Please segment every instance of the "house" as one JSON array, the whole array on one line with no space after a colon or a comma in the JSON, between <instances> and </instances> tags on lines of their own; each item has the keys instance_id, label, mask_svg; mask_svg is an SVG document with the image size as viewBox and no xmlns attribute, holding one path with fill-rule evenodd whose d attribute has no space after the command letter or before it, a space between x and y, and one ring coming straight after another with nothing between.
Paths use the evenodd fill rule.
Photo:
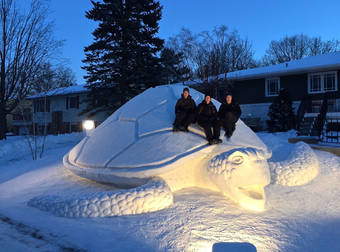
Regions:
<instances>
[{"instance_id":1,"label":"house","mask_svg":"<svg viewBox=\"0 0 340 252\"><path fill-rule=\"evenodd\" d=\"M53 90L28 97L27 99L32 101L33 118L32 119L39 134L43 134L45 127L48 134L54 134L76 132L82 131L82 121L89 119L88 114L80 114L88 105L87 96L90 90L83 85L74 86L58 88ZM97 125L104 121L108 117L108 113L104 112L100 112L91 117L90 119L95 121L95 125Z\"/></svg>"},{"instance_id":2,"label":"house","mask_svg":"<svg viewBox=\"0 0 340 252\"><path fill-rule=\"evenodd\" d=\"M220 101L224 101L226 93L230 91L241 106L242 112L241 119L251 127L256 130L263 130L267 128L267 124L269 107L281 89L287 89L293 104L293 108L296 115L298 134L317 136L323 139L327 138L335 141L340 142L340 93L339 89L340 65L340 52L334 52L332 53L314 56L275 65L231 72L215 76L210 77L206 80L196 81L190 86L204 93L208 92L216 99Z\"/></svg>"},{"instance_id":3,"label":"house","mask_svg":"<svg viewBox=\"0 0 340 252\"><path fill-rule=\"evenodd\" d=\"M8 131L13 133L15 135L23 135L32 132L32 102L29 100L22 100L18 105L11 113L11 114L7 115L7 127Z\"/></svg>"},{"instance_id":4,"label":"house","mask_svg":"<svg viewBox=\"0 0 340 252\"><path fill-rule=\"evenodd\" d=\"M243 117L248 118L259 118L263 128L267 127L265 123L268 118L267 112L274 98L278 95L279 90L284 88L288 91L293 102L293 106L299 123L305 118L315 118L319 115L324 99L327 98L327 105L326 117L331 118L336 118L340 116L340 94L338 86L340 63L340 52L335 52L329 54L319 55L270 66L238 71L232 72L227 74L227 79L232 82L234 96L237 97L243 112Z\"/></svg>"},{"instance_id":5,"label":"house","mask_svg":"<svg viewBox=\"0 0 340 252\"><path fill-rule=\"evenodd\" d=\"M340 119L340 93L338 85L338 81L340 76L340 52L333 53L313 56L280 64L232 72L209 78L208 83L217 83L214 93L215 97L221 101L225 98L223 96L228 88L233 92L233 96L240 103L242 111L242 119L252 126L256 122L256 129L266 129L267 125L269 107L281 89L286 89L289 93L292 100L298 126L302 135L317 135L316 128L320 131L326 121L332 121L333 125L329 128L339 128L334 124L336 120Z\"/></svg>"}]
</instances>

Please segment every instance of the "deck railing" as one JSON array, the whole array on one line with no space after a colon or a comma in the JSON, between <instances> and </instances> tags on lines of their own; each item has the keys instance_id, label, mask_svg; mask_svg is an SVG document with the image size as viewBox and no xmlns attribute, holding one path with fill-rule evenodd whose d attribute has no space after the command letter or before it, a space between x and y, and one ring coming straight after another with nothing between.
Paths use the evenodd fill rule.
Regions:
<instances>
[{"instance_id":1,"label":"deck railing","mask_svg":"<svg viewBox=\"0 0 340 252\"><path fill-rule=\"evenodd\" d=\"M324 126L321 137L321 141L327 143L340 143L340 119L326 118Z\"/></svg>"}]
</instances>

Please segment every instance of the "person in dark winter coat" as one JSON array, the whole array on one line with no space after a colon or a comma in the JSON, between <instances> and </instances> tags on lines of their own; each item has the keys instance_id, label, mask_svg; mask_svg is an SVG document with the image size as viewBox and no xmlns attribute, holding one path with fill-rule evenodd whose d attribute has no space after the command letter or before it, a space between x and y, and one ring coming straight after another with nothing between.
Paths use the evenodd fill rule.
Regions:
<instances>
[{"instance_id":1,"label":"person in dark winter coat","mask_svg":"<svg viewBox=\"0 0 340 252\"><path fill-rule=\"evenodd\" d=\"M196 106L195 102L191 97L189 94L189 89L184 87L183 91L182 96L177 102L175 106L175 112L176 116L175 120L173 124L173 131L183 131L188 132L188 127L191 123L195 122L195 112Z\"/></svg>"},{"instance_id":2,"label":"person in dark winter coat","mask_svg":"<svg viewBox=\"0 0 340 252\"><path fill-rule=\"evenodd\" d=\"M219 139L220 133L220 124L218 120L218 115L217 110L213 103L211 101L211 97L208 95L206 95L204 100L200 103L197 109L197 121L200 126L204 129L209 144L215 144L220 143L223 141Z\"/></svg>"},{"instance_id":3,"label":"person in dark winter coat","mask_svg":"<svg viewBox=\"0 0 340 252\"><path fill-rule=\"evenodd\" d=\"M221 105L219 109L218 114L220 121L222 127L224 128L226 137L229 138L231 137L235 129L235 125L241 114L241 110L239 105L232 100L232 95L227 93L226 98L226 102L225 102Z\"/></svg>"}]
</instances>

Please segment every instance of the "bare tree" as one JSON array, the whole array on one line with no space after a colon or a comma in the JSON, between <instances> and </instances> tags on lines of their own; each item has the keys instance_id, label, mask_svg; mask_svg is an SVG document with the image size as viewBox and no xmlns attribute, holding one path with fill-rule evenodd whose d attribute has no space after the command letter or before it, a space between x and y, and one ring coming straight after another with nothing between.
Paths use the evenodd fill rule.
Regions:
<instances>
[{"instance_id":1,"label":"bare tree","mask_svg":"<svg viewBox=\"0 0 340 252\"><path fill-rule=\"evenodd\" d=\"M315 55L328 53L340 50L340 41L338 40L334 40L322 41L321 37L313 37L315 38L311 38L309 42L309 54L307 55L313 56Z\"/></svg>"},{"instance_id":2,"label":"bare tree","mask_svg":"<svg viewBox=\"0 0 340 252\"><path fill-rule=\"evenodd\" d=\"M262 60L263 65L271 65L285 62L289 61L303 58L308 56L312 56L320 54L328 53L340 50L340 43L338 40L334 40L322 41L320 37L310 37L301 33L300 35L286 36L279 40L274 40L270 42L269 47L266 52Z\"/></svg>"},{"instance_id":3,"label":"bare tree","mask_svg":"<svg viewBox=\"0 0 340 252\"><path fill-rule=\"evenodd\" d=\"M256 66L256 63L253 57L254 54L251 43L246 39L241 38L237 31L229 32L226 26L223 25L215 28L212 32L206 31L201 32L198 34L193 34L190 30L183 28L178 35L169 39L167 46L183 54L186 59L187 67L191 68L192 74L202 79L231 71L240 70L250 68Z\"/></svg>"},{"instance_id":4,"label":"bare tree","mask_svg":"<svg viewBox=\"0 0 340 252\"><path fill-rule=\"evenodd\" d=\"M46 15L47 11L43 4L40 0L32 0L27 13L22 14L15 5L15 1L11 0L0 0L0 140L6 138L6 115L12 111L25 96L29 93L32 81L42 62L52 56L61 43L53 39L52 34L52 24L46 20Z\"/></svg>"},{"instance_id":5,"label":"bare tree","mask_svg":"<svg viewBox=\"0 0 340 252\"><path fill-rule=\"evenodd\" d=\"M198 67L198 65L196 57L198 49L197 42L197 35L194 35L189 29L183 28L182 28L179 34L174 37L170 37L167 42L166 45L167 48L170 48L176 52L182 54L185 66L192 72L190 72L191 78L194 74L194 70Z\"/></svg>"},{"instance_id":6,"label":"bare tree","mask_svg":"<svg viewBox=\"0 0 340 252\"><path fill-rule=\"evenodd\" d=\"M46 140L48 128L47 118L48 96L48 92L56 88L61 87L65 87L69 86L76 85L76 82L74 74L71 69L64 66L58 66L55 68L48 62L43 62L39 69L36 73L32 81L31 94L39 93L43 101L43 107L41 112L43 112L43 128L42 132L35 127L35 109L33 109L32 114L32 123L33 125L32 130L32 134L26 134L25 137L31 153L33 160L37 160L38 155L41 159L45 151ZM24 119L24 109L19 107L21 110L21 112ZM30 131L29 127L26 128L27 132Z\"/></svg>"},{"instance_id":7,"label":"bare tree","mask_svg":"<svg viewBox=\"0 0 340 252\"><path fill-rule=\"evenodd\" d=\"M37 71L33 78L31 82L31 90L30 94L35 94L45 92L61 87L65 87L77 85L75 76L73 72L70 68L63 66L59 66L55 67L49 62L43 62Z\"/></svg>"},{"instance_id":8,"label":"bare tree","mask_svg":"<svg viewBox=\"0 0 340 252\"><path fill-rule=\"evenodd\" d=\"M55 74L55 79L54 77L55 87L65 87L77 85L77 83L75 75L71 68L63 66L60 66L55 69L54 68Z\"/></svg>"}]
</instances>

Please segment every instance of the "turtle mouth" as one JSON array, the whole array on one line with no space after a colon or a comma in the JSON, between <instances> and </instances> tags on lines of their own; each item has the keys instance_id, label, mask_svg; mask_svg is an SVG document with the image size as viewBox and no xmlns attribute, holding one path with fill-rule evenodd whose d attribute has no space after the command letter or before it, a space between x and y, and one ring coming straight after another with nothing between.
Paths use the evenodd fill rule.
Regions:
<instances>
[{"instance_id":1,"label":"turtle mouth","mask_svg":"<svg viewBox=\"0 0 340 252\"><path fill-rule=\"evenodd\" d=\"M254 185L250 185L246 186L238 187L238 192L243 196L241 197L240 198L240 205L248 209L256 211L262 211L264 210L265 202L265 197L264 186L266 186L261 184L258 184Z\"/></svg>"}]
</instances>

